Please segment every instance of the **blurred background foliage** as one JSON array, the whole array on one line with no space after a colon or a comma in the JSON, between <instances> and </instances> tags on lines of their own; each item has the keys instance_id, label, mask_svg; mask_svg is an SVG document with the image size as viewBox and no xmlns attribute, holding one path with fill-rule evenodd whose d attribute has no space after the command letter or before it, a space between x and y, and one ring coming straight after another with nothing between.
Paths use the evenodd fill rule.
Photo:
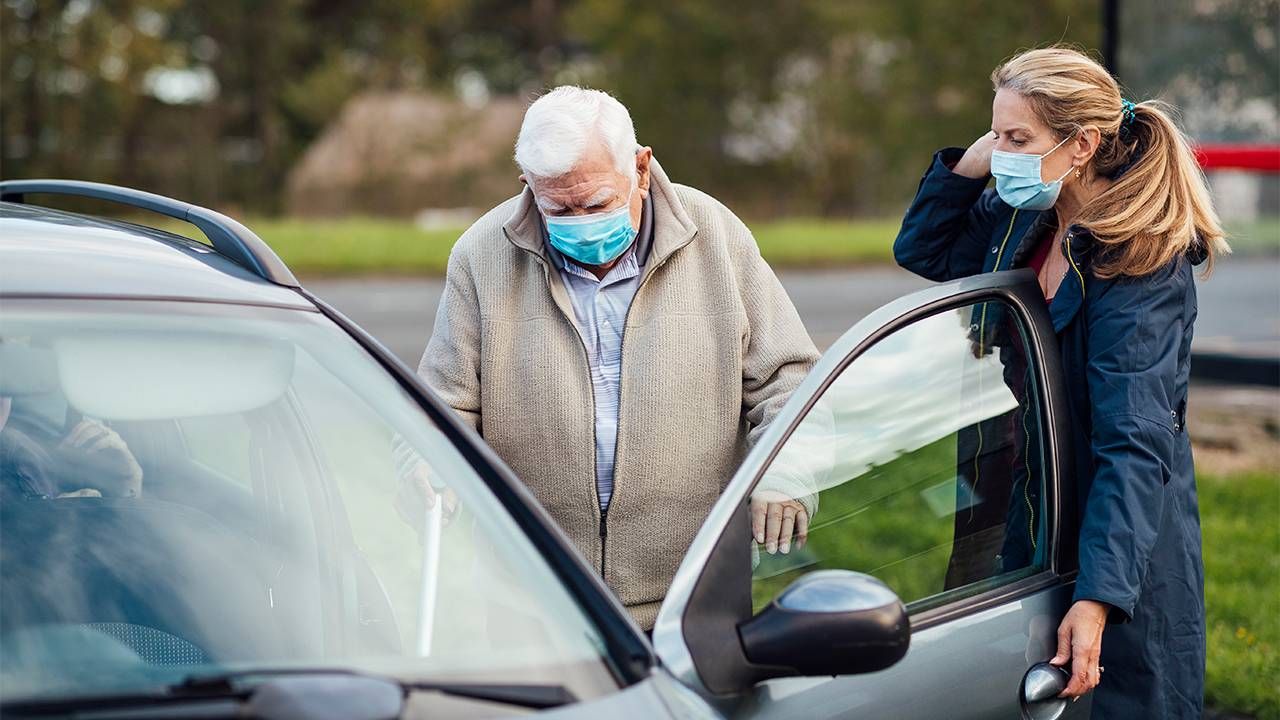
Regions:
<instances>
[{"instance_id":1,"label":"blurred background foliage","mask_svg":"<svg viewBox=\"0 0 1280 720\"><path fill-rule=\"evenodd\" d=\"M1018 49L1063 39L1096 48L1101 17L1096 0L1042 0L974 6L942 0L885 3L733 0L627 3L610 0L233 0L0 0L0 169L5 177L63 176L123 183L253 214L281 212L287 174L349 101L362 93L425 91L481 108L495 97L530 98L556 83L580 83L611 90L632 110L640 139L651 146L672 176L721 196L750 216L883 214L897 209L914 187L924 160L938 144L965 144L986 127L991 67ZM462 128L451 141L475 142ZM514 138L501 138L504 154Z\"/></svg>"},{"instance_id":2,"label":"blurred background foliage","mask_svg":"<svg viewBox=\"0 0 1280 720\"><path fill-rule=\"evenodd\" d=\"M609 89L631 108L641 142L651 146L672 177L717 195L745 217L887 217L900 213L935 147L966 144L988 127L991 68L1017 50L1066 40L1091 50L1102 43L1102 0L846 2L839 0L688 0L638 3L615 0L51 0L0 0L0 176L62 176L136 186L248 215L412 215L425 208L484 208L517 190L509 153L523 105L545 88L566 82ZM1280 4L1270 0L1122 0L1121 76L1140 98L1160 95L1196 106L1185 119L1197 137L1275 142L1280 66L1275 60ZM477 118L503 117L481 130Z\"/></svg>"}]
</instances>

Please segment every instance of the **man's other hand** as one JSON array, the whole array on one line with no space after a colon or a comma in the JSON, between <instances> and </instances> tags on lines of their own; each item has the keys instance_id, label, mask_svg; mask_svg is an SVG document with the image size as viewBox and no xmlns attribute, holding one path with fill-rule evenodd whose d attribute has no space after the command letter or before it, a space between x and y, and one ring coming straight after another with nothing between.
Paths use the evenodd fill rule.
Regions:
<instances>
[{"instance_id":1,"label":"man's other hand","mask_svg":"<svg viewBox=\"0 0 1280 720\"><path fill-rule=\"evenodd\" d=\"M460 502L455 492L447 487L438 489L432 486L430 479L430 471L426 462L417 457L401 465L398 486L394 504L401 519L420 533L423 531L425 513L434 506L438 500L443 499L442 518L445 526L451 521L459 508Z\"/></svg>"},{"instance_id":2,"label":"man's other hand","mask_svg":"<svg viewBox=\"0 0 1280 720\"><path fill-rule=\"evenodd\" d=\"M775 491L767 490L758 490L751 496L751 509L752 531L755 542L763 545L769 554L783 553L787 555L792 547L793 536L796 550L803 548L807 541L809 524L809 516L805 507L800 501Z\"/></svg>"}]
</instances>

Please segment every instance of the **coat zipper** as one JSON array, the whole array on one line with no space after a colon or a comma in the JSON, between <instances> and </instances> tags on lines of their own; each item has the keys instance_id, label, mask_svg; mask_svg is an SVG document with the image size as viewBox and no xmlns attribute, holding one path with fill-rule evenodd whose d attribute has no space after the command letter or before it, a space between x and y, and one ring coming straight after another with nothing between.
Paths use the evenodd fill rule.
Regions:
<instances>
[{"instance_id":1,"label":"coat zipper","mask_svg":"<svg viewBox=\"0 0 1280 720\"><path fill-rule=\"evenodd\" d=\"M595 449L597 442L594 416L597 400L594 388L594 382L590 375L590 362L589 353L586 342L573 318L566 317L579 340L579 344L583 352L583 356L588 368L588 384L591 392L592 402L592 452L593 484L596 500L595 507L599 515L599 537L601 545L600 575L603 580L606 572L605 552L607 545L607 508L601 501L599 485L599 470L595 460ZM546 260L535 253L529 252L539 263L544 271L544 280L547 284L549 292L552 288L550 277L550 269ZM624 324L624 339L625 337L625 322ZM560 313L565 314L562 308Z\"/></svg>"},{"instance_id":2,"label":"coat zipper","mask_svg":"<svg viewBox=\"0 0 1280 720\"><path fill-rule=\"evenodd\" d=\"M624 316L623 333L619 349L619 388L618 411L619 419L622 415L622 404L621 383L624 376L627 337L626 330L637 298L650 279L666 262L674 253L684 246L681 245L644 272ZM601 506L599 534L601 544L601 577L605 578L607 542L607 516L608 508ZM613 491L611 495L610 506L617 495L619 487L617 481L617 464L618 456L616 450L617 439L615 435L614 476ZM597 476L597 497L599 491L598 478ZM594 383L593 385L593 403L594 401ZM585 352L585 341L583 344Z\"/></svg>"},{"instance_id":3,"label":"coat zipper","mask_svg":"<svg viewBox=\"0 0 1280 720\"><path fill-rule=\"evenodd\" d=\"M603 506L600 510L599 535L601 546L601 555L600 566L601 578L605 580L607 549L607 524L608 506ZM598 484L597 486L597 497L598 495Z\"/></svg>"},{"instance_id":4,"label":"coat zipper","mask_svg":"<svg viewBox=\"0 0 1280 720\"><path fill-rule=\"evenodd\" d=\"M596 506L599 512L599 537L601 546L600 575L607 583L606 572L607 540L608 535L607 522L608 506L602 504L599 489L598 467L594 461L594 449L597 444L594 417L596 399L593 379L588 377L591 389L593 418L592 423L593 472L596 497ZM621 381L625 359L626 339L626 330L636 298L652 276L660 269L675 252L683 248L686 242L661 259L658 263L645 271L624 317L623 336L619 350L619 386ZM572 318L568 318L579 340L590 375L590 359L585 340ZM551 290L550 269L546 260L535 253L530 252L543 268L544 280ZM618 487L615 482L609 505L617 494ZM619 393L619 416L622 416L621 387ZM615 481L616 477L617 457L615 448Z\"/></svg>"}]
</instances>

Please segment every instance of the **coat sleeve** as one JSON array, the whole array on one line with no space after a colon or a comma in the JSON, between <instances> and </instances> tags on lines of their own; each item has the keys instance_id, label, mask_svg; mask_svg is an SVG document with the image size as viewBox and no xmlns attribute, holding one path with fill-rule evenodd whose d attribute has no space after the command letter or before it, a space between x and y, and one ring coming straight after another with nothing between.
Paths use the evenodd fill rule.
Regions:
<instances>
[{"instance_id":1,"label":"coat sleeve","mask_svg":"<svg viewBox=\"0 0 1280 720\"><path fill-rule=\"evenodd\" d=\"M482 433L480 382L481 327L477 293L466 254L460 249L461 243L451 253L446 274L445 289L438 307L432 334L419 364L418 373L433 390L472 428Z\"/></svg>"},{"instance_id":2,"label":"coat sleeve","mask_svg":"<svg viewBox=\"0 0 1280 720\"><path fill-rule=\"evenodd\" d=\"M751 240L739 248L738 281L746 322L743 340L742 397L743 413L750 426L748 441L753 446L764 430L777 416L789 398L817 361L819 354L782 284L761 256L757 245ZM810 473L774 472L782 468L772 468L761 485L801 500L813 518L817 509L817 479Z\"/></svg>"},{"instance_id":3,"label":"coat sleeve","mask_svg":"<svg viewBox=\"0 0 1280 720\"><path fill-rule=\"evenodd\" d=\"M1094 464L1094 474L1083 512L1079 543L1079 573L1073 598L1105 602L1124 616L1112 618L1124 621L1132 619L1161 521L1165 487L1172 475L1171 467L1175 451L1175 416L1178 367L1186 320L1186 275L1169 267L1145 278L1124 278L1095 286L1101 297L1085 299L1084 313L1087 324L1086 371L1092 422L1091 452Z\"/></svg>"},{"instance_id":4,"label":"coat sleeve","mask_svg":"<svg viewBox=\"0 0 1280 720\"><path fill-rule=\"evenodd\" d=\"M933 281L946 281L978 274L983 271L985 255L990 245L995 209L1000 202L994 190L985 191L989 178L969 178L953 172L951 168L963 155L964 149L949 148L937 152L929 169L921 180L917 193L906 213L893 247L895 259L901 267Z\"/></svg>"}]
</instances>

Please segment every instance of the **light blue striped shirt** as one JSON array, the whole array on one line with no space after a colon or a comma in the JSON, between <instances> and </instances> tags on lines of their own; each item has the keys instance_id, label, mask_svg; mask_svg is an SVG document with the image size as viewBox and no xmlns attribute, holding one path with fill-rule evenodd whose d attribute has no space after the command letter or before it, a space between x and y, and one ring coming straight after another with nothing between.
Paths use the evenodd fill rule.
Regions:
<instances>
[{"instance_id":1,"label":"light blue striped shirt","mask_svg":"<svg viewBox=\"0 0 1280 720\"><path fill-rule=\"evenodd\" d=\"M543 236L548 254L557 268L571 301L577 326L586 349L593 389L594 407L596 485L601 511L606 510L613 494L616 447L619 420L621 356L626 317L640 283L653 240L654 226L652 205L647 199L642 206L641 224L636 240L603 279L597 279L591 272L567 259L551 245L543 226Z\"/></svg>"},{"instance_id":2,"label":"light blue striped shirt","mask_svg":"<svg viewBox=\"0 0 1280 720\"><path fill-rule=\"evenodd\" d=\"M587 353L593 388L594 406L596 482L601 510L607 509L613 492L614 468L619 413L621 354L626 316L639 284L642 272L634 245L602 279L562 256L558 257L560 274L569 295Z\"/></svg>"}]
</instances>

